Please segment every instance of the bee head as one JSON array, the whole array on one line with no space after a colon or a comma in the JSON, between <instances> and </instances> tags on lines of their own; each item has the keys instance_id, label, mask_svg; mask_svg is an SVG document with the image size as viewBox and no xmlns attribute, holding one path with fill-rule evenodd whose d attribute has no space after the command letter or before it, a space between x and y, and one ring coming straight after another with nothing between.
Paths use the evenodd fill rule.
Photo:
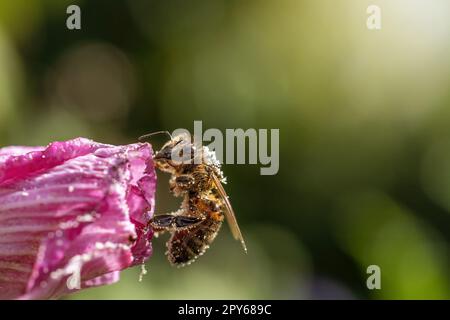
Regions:
<instances>
[{"instance_id":1,"label":"bee head","mask_svg":"<svg viewBox=\"0 0 450 320\"><path fill-rule=\"evenodd\" d=\"M187 134L182 134L176 136L168 142L155 154L154 159L157 164L164 169L165 168L178 166L182 164L189 163L192 161L193 153L193 146L191 142L191 137Z\"/></svg>"}]
</instances>

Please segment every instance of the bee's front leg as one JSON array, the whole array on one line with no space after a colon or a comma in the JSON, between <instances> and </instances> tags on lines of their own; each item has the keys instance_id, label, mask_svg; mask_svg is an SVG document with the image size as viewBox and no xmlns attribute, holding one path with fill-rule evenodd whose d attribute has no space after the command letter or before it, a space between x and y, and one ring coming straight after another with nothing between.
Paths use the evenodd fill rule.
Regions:
<instances>
[{"instance_id":1,"label":"bee's front leg","mask_svg":"<svg viewBox=\"0 0 450 320\"><path fill-rule=\"evenodd\" d=\"M194 185L195 181L194 177L191 175L180 175L170 179L169 184L170 190L175 196L179 196L190 190Z\"/></svg>"}]
</instances>

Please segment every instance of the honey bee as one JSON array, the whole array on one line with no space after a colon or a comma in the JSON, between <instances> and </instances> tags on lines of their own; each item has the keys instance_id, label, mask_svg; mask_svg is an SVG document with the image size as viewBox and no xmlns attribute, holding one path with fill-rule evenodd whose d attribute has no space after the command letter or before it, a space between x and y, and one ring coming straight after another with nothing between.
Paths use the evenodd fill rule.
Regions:
<instances>
[{"instance_id":1,"label":"honey bee","mask_svg":"<svg viewBox=\"0 0 450 320\"><path fill-rule=\"evenodd\" d=\"M240 241L245 252L247 252L244 240L228 197L222 185L224 177L214 152L203 146L200 150L196 150L196 146L192 143L190 134L182 134L172 137L169 132L164 131L142 136L139 140L147 138L151 135L159 133L167 133L171 138L153 157L155 165L159 170L171 174L169 185L171 193L177 197L183 197L180 209L172 213L155 215L148 223L156 233L170 232L171 236L166 245L168 249L166 253L171 264L177 266L182 266L190 264L206 251L217 235L225 218L228 222L234 238Z\"/></svg>"}]
</instances>

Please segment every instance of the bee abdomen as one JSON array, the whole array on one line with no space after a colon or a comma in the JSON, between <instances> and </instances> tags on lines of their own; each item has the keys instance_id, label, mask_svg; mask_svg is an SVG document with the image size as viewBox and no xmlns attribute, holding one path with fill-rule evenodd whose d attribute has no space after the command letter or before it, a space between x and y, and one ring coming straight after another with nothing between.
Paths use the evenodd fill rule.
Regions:
<instances>
[{"instance_id":1,"label":"bee abdomen","mask_svg":"<svg viewBox=\"0 0 450 320\"><path fill-rule=\"evenodd\" d=\"M216 236L221 226L221 221L216 221L212 219L206 219L188 231L184 230L178 231L174 233L168 243L168 260L174 265L181 266L189 264L193 261L200 255L204 253Z\"/></svg>"}]
</instances>

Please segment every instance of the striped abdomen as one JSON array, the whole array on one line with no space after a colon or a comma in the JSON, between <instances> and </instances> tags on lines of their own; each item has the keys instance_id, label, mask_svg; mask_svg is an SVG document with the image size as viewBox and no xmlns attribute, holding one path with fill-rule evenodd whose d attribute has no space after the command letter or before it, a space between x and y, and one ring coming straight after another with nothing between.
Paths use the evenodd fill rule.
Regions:
<instances>
[{"instance_id":1,"label":"striped abdomen","mask_svg":"<svg viewBox=\"0 0 450 320\"><path fill-rule=\"evenodd\" d=\"M174 233L168 243L168 259L172 264L181 266L185 264L189 264L193 261L200 255L202 255L212 242L216 236L222 224L223 218L223 214L215 213L209 216L205 220L189 229L174 232Z\"/></svg>"}]
</instances>

